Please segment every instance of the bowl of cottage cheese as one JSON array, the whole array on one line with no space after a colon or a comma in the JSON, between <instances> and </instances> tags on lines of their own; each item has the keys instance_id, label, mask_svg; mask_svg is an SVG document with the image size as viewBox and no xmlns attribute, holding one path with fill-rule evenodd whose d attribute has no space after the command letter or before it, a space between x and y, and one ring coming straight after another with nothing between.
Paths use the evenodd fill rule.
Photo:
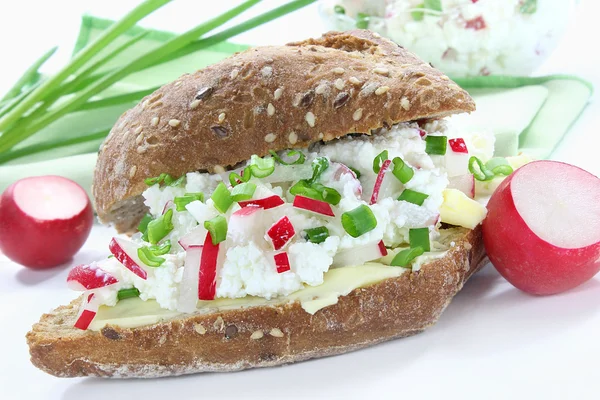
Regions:
<instances>
[{"instance_id":1,"label":"bowl of cottage cheese","mask_svg":"<svg viewBox=\"0 0 600 400\"><path fill-rule=\"evenodd\" d=\"M500 75L529 76L545 61L558 44L568 24L573 4L572 0L321 0L320 11L330 29L347 30L359 28L373 30L406 48L452 77Z\"/></svg>"}]
</instances>

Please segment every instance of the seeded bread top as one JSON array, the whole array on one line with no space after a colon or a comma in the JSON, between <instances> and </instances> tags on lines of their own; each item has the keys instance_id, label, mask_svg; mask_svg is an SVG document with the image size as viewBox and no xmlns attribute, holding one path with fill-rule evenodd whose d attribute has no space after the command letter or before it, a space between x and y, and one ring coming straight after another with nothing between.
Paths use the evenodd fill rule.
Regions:
<instances>
[{"instance_id":1,"label":"seeded bread top","mask_svg":"<svg viewBox=\"0 0 600 400\"><path fill-rule=\"evenodd\" d=\"M451 114L474 111L475 104L468 94L440 72L394 43L370 31L357 30L342 33L330 32L321 37L287 45L250 49L197 72L183 76L146 97L136 106L122 115L101 147L95 172L93 192L97 211L102 222L115 224L119 232L131 231L144 212L140 195L145 188L144 179L164 173L177 177L191 171L219 172L250 158L253 153L263 157L272 149L304 148L317 141L329 141L351 133L370 133L378 128L401 122L444 117Z\"/></svg>"}]
</instances>

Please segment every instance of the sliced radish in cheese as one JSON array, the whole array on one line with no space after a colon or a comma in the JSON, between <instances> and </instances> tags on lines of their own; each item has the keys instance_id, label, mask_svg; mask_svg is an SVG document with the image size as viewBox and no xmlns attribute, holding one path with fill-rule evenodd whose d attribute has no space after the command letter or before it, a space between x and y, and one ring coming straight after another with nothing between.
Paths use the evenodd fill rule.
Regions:
<instances>
[{"instance_id":1,"label":"sliced radish in cheese","mask_svg":"<svg viewBox=\"0 0 600 400\"><path fill-rule=\"evenodd\" d=\"M256 235L262 234L263 233L258 231L260 219L263 209L255 205L249 205L233 213L228 223L228 227L227 238L237 244L244 244L244 245Z\"/></svg>"},{"instance_id":2,"label":"sliced radish in cheese","mask_svg":"<svg viewBox=\"0 0 600 400\"><path fill-rule=\"evenodd\" d=\"M203 225L199 225L193 229L189 232L180 238L178 242L184 250L188 250L189 247L194 246L202 246L204 240L208 231L206 229Z\"/></svg>"},{"instance_id":3,"label":"sliced radish in cheese","mask_svg":"<svg viewBox=\"0 0 600 400\"><path fill-rule=\"evenodd\" d=\"M101 269L94 263L90 265L76 265L69 273L67 279L67 285L71 290L82 291L96 289L118 283L118 281L115 277Z\"/></svg>"},{"instance_id":4,"label":"sliced radish in cheese","mask_svg":"<svg viewBox=\"0 0 600 400\"><path fill-rule=\"evenodd\" d=\"M89 326L95 317L97 313L100 304L98 298L92 293L88 295L84 295L84 298L74 326L75 328L83 330L87 330Z\"/></svg>"},{"instance_id":5,"label":"sliced radish in cheese","mask_svg":"<svg viewBox=\"0 0 600 400\"><path fill-rule=\"evenodd\" d=\"M163 216L169 208L173 205L173 201L172 200L168 200L165 204L163 208L162 212Z\"/></svg>"},{"instance_id":6,"label":"sliced radish in cheese","mask_svg":"<svg viewBox=\"0 0 600 400\"><path fill-rule=\"evenodd\" d=\"M457 153L461 153L468 154L468 150L466 144L462 138L457 138L455 139L450 139L448 142L450 147L453 152Z\"/></svg>"},{"instance_id":7,"label":"sliced radish in cheese","mask_svg":"<svg viewBox=\"0 0 600 400\"><path fill-rule=\"evenodd\" d=\"M294 197L293 207L313 212L319 214L328 216L333 217L335 216L332 209L330 204L326 202L309 198L302 196L298 195Z\"/></svg>"},{"instance_id":8,"label":"sliced radish in cheese","mask_svg":"<svg viewBox=\"0 0 600 400\"><path fill-rule=\"evenodd\" d=\"M187 248L183 273L177 309L181 312L190 313L194 312L196 309L198 299L199 277L200 266L203 246L192 245Z\"/></svg>"},{"instance_id":9,"label":"sliced radish in cheese","mask_svg":"<svg viewBox=\"0 0 600 400\"><path fill-rule=\"evenodd\" d=\"M387 255L387 250L381 241L377 243L372 243L362 246L349 249L336 254L333 260L333 267L358 266L362 265L367 262L378 259Z\"/></svg>"},{"instance_id":10,"label":"sliced radish in cheese","mask_svg":"<svg viewBox=\"0 0 600 400\"><path fill-rule=\"evenodd\" d=\"M198 288L198 298L201 300L213 300L216 292L216 272L219 253L219 244L213 245L210 233L207 233L202 252L200 264Z\"/></svg>"},{"instance_id":11,"label":"sliced radish in cheese","mask_svg":"<svg viewBox=\"0 0 600 400\"><path fill-rule=\"evenodd\" d=\"M242 201L238 203L242 208L247 207L251 205L257 206L264 209L269 209L277 207L283 205L285 202L280 196L274 195L269 197L261 199Z\"/></svg>"},{"instance_id":12,"label":"sliced radish in cheese","mask_svg":"<svg viewBox=\"0 0 600 400\"><path fill-rule=\"evenodd\" d=\"M282 273L290 270L291 269L289 260L288 255L286 252L282 252L274 255L274 259L278 273Z\"/></svg>"},{"instance_id":13,"label":"sliced radish in cheese","mask_svg":"<svg viewBox=\"0 0 600 400\"><path fill-rule=\"evenodd\" d=\"M377 203L377 202L381 188L386 172L388 172L390 165L392 161L388 159L383 162L377 176L373 191L370 202L371 205Z\"/></svg>"},{"instance_id":14,"label":"sliced radish in cheese","mask_svg":"<svg viewBox=\"0 0 600 400\"><path fill-rule=\"evenodd\" d=\"M448 188L452 189L456 189L462 192L472 199L475 197L475 180L473 175L469 173L461 175L452 177L449 178L449 183Z\"/></svg>"},{"instance_id":15,"label":"sliced radish in cheese","mask_svg":"<svg viewBox=\"0 0 600 400\"><path fill-rule=\"evenodd\" d=\"M284 216L269 228L265 237L266 241L271 241L275 250L279 250L283 248L287 243L289 243L294 236L295 232L294 228L291 222L287 216Z\"/></svg>"},{"instance_id":16,"label":"sliced radish in cheese","mask_svg":"<svg viewBox=\"0 0 600 400\"><path fill-rule=\"evenodd\" d=\"M143 265L142 261L138 258L137 253L139 246L132 242L131 241L114 237L109 244L109 249L111 252L120 263L140 278L146 280L147 276L147 272L143 269L142 265Z\"/></svg>"},{"instance_id":17,"label":"sliced radish in cheese","mask_svg":"<svg viewBox=\"0 0 600 400\"><path fill-rule=\"evenodd\" d=\"M332 168L336 168L332 178L336 181L340 181L346 174L352 177L354 182L355 187L354 189L354 193L359 199L362 193L362 186L354 171L353 171L347 166L345 164L332 162L331 165Z\"/></svg>"}]
</instances>

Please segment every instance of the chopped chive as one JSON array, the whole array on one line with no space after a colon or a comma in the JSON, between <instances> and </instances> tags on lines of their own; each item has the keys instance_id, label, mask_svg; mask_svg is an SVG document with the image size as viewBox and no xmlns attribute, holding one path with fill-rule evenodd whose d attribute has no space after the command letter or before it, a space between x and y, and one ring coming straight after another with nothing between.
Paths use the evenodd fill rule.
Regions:
<instances>
[{"instance_id":1,"label":"chopped chive","mask_svg":"<svg viewBox=\"0 0 600 400\"><path fill-rule=\"evenodd\" d=\"M220 182L211 196L212 201L213 200L215 208L222 213L226 213L227 211L233 203L233 198L232 200L231 194L223 182Z\"/></svg>"},{"instance_id":2,"label":"chopped chive","mask_svg":"<svg viewBox=\"0 0 600 400\"><path fill-rule=\"evenodd\" d=\"M220 214L212 219L204 222L204 227L209 231L212 241L213 245L216 245L221 242L225 240L227 235L227 221L225 217Z\"/></svg>"},{"instance_id":3,"label":"chopped chive","mask_svg":"<svg viewBox=\"0 0 600 400\"><path fill-rule=\"evenodd\" d=\"M425 139L426 143L426 147L425 152L431 155L445 155L447 147L447 136L434 136L428 135Z\"/></svg>"},{"instance_id":4,"label":"chopped chive","mask_svg":"<svg viewBox=\"0 0 600 400\"><path fill-rule=\"evenodd\" d=\"M237 202L251 199L256 189L256 184L248 182L244 182L235 186L234 187L231 192L231 196L233 201Z\"/></svg>"},{"instance_id":5,"label":"chopped chive","mask_svg":"<svg viewBox=\"0 0 600 400\"><path fill-rule=\"evenodd\" d=\"M429 228L410 228L409 231L409 242L411 248L417 248L417 247L421 248L425 251L430 251L430 247Z\"/></svg>"},{"instance_id":6,"label":"chopped chive","mask_svg":"<svg viewBox=\"0 0 600 400\"><path fill-rule=\"evenodd\" d=\"M262 178L266 177L270 175L274 172L274 159L269 157L261 158L256 155L252 155L251 159L251 163L248 168L249 168L253 176L257 178Z\"/></svg>"},{"instance_id":7,"label":"chopped chive","mask_svg":"<svg viewBox=\"0 0 600 400\"><path fill-rule=\"evenodd\" d=\"M494 173L495 176L502 175L507 176L513 173L513 169L505 158L501 157L494 157L485 163L485 168Z\"/></svg>"},{"instance_id":8,"label":"chopped chive","mask_svg":"<svg viewBox=\"0 0 600 400\"><path fill-rule=\"evenodd\" d=\"M405 249L397 253L389 265L393 266L397 266L407 268L409 268L409 264L417 257L421 255L425 252L423 248L420 247L412 248Z\"/></svg>"},{"instance_id":9,"label":"chopped chive","mask_svg":"<svg viewBox=\"0 0 600 400\"><path fill-rule=\"evenodd\" d=\"M269 152L274 159L280 164L288 166L291 165L303 164L305 161L305 155L302 151L292 150L287 152L286 157L293 157L298 156L295 160L291 162L287 162L282 159L274 150L269 150Z\"/></svg>"},{"instance_id":10,"label":"chopped chive","mask_svg":"<svg viewBox=\"0 0 600 400\"><path fill-rule=\"evenodd\" d=\"M350 166L347 167L355 174L357 179L360 179L361 175L360 171L359 171L356 169L352 167L348 167Z\"/></svg>"},{"instance_id":11,"label":"chopped chive","mask_svg":"<svg viewBox=\"0 0 600 400\"><path fill-rule=\"evenodd\" d=\"M123 300L129 298L137 297L141 294L137 288L129 288L127 289L122 289L118 291L117 295L118 301Z\"/></svg>"},{"instance_id":12,"label":"chopped chive","mask_svg":"<svg viewBox=\"0 0 600 400\"><path fill-rule=\"evenodd\" d=\"M148 241L152 244L156 244L172 231L174 227L172 223L173 210L171 208L165 212L165 214L149 222L147 226L147 231Z\"/></svg>"},{"instance_id":13,"label":"chopped chive","mask_svg":"<svg viewBox=\"0 0 600 400\"><path fill-rule=\"evenodd\" d=\"M360 236L374 229L377 225L377 220L371 209L367 205L362 205L350 211L343 213L341 217L342 226L349 235L355 238Z\"/></svg>"},{"instance_id":14,"label":"chopped chive","mask_svg":"<svg viewBox=\"0 0 600 400\"><path fill-rule=\"evenodd\" d=\"M170 240L166 240L163 244L159 245L153 245L148 247L151 252L155 255L158 256L166 254L170 251L171 247L171 243Z\"/></svg>"},{"instance_id":15,"label":"chopped chive","mask_svg":"<svg viewBox=\"0 0 600 400\"><path fill-rule=\"evenodd\" d=\"M176 206L176 211L180 212L188 210L185 208L188 204L194 201L199 201L204 202L204 195L201 191L196 193L185 193L184 196L179 196L174 198L174 202Z\"/></svg>"},{"instance_id":16,"label":"chopped chive","mask_svg":"<svg viewBox=\"0 0 600 400\"><path fill-rule=\"evenodd\" d=\"M394 166L392 172L395 177L402 183L405 184L411 180L414 175L414 170L410 166L406 165L404 161L398 157L393 158L393 164Z\"/></svg>"},{"instance_id":17,"label":"chopped chive","mask_svg":"<svg viewBox=\"0 0 600 400\"><path fill-rule=\"evenodd\" d=\"M142 234L146 232L148 225L152 220L153 218L151 214L145 214L138 226L138 231L142 233Z\"/></svg>"},{"instance_id":18,"label":"chopped chive","mask_svg":"<svg viewBox=\"0 0 600 400\"><path fill-rule=\"evenodd\" d=\"M155 256L152 252L148 247L141 247L137 249L137 254L140 260L146 265L150 267L158 267L164 263L165 259L162 257Z\"/></svg>"},{"instance_id":19,"label":"chopped chive","mask_svg":"<svg viewBox=\"0 0 600 400\"><path fill-rule=\"evenodd\" d=\"M356 17L356 24L355 24L358 29L368 29L370 20L370 16L368 14L362 13L359 12Z\"/></svg>"},{"instance_id":20,"label":"chopped chive","mask_svg":"<svg viewBox=\"0 0 600 400\"><path fill-rule=\"evenodd\" d=\"M398 198L399 201L407 201L407 202L415 204L419 206L422 206L424 202L428 197L428 195L417 191L414 191L410 189L404 189L404 190Z\"/></svg>"},{"instance_id":21,"label":"chopped chive","mask_svg":"<svg viewBox=\"0 0 600 400\"><path fill-rule=\"evenodd\" d=\"M486 168L485 164L478 158L472 155L469 160L468 167L470 172L476 180L481 181L487 181L491 180L495 177L495 173Z\"/></svg>"},{"instance_id":22,"label":"chopped chive","mask_svg":"<svg viewBox=\"0 0 600 400\"><path fill-rule=\"evenodd\" d=\"M374 173L378 174L384 161L385 161L389 158L387 150L384 150L375 157L373 161L373 169Z\"/></svg>"},{"instance_id":23,"label":"chopped chive","mask_svg":"<svg viewBox=\"0 0 600 400\"><path fill-rule=\"evenodd\" d=\"M334 12L337 14L345 14L345 8L340 5L337 5L337 3L334 7Z\"/></svg>"},{"instance_id":24,"label":"chopped chive","mask_svg":"<svg viewBox=\"0 0 600 400\"><path fill-rule=\"evenodd\" d=\"M313 173L312 177L308 180L308 183L311 184L315 182L319 179L323 172L329 168L329 161L327 158L323 157L317 157L312 163Z\"/></svg>"},{"instance_id":25,"label":"chopped chive","mask_svg":"<svg viewBox=\"0 0 600 400\"><path fill-rule=\"evenodd\" d=\"M306 235L307 240L312 243L319 244L325 241L329 235L329 230L324 226L323 226L315 228L307 229L304 231Z\"/></svg>"}]
</instances>

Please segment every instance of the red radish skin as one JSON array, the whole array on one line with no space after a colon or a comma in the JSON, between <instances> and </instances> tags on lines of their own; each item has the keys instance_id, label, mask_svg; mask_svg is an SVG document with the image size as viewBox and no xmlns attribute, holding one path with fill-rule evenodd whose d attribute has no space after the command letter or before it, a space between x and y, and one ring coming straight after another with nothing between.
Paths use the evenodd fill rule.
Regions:
<instances>
[{"instance_id":1,"label":"red radish skin","mask_svg":"<svg viewBox=\"0 0 600 400\"><path fill-rule=\"evenodd\" d=\"M198 290L198 298L201 300L213 300L216 293L216 272L219 253L219 244L213 245L210 233L207 233L202 252L200 264Z\"/></svg>"},{"instance_id":2,"label":"red radish skin","mask_svg":"<svg viewBox=\"0 0 600 400\"><path fill-rule=\"evenodd\" d=\"M240 207L244 208L251 205L260 207L264 209L269 209L277 207L286 204L281 197L275 195L266 198L254 200L241 201L238 203Z\"/></svg>"},{"instance_id":3,"label":"red radish skin","mask_svg":"<svg viewBox=\"0 0 600 400\"><path fill-rule=\"evenodd\" d=\"M9 186L0 197L0 250L10 259L27 267L40 269L53 267L65 263L71 259L84 244L91 230L93 223L93 210L89 199L83 188L71 180L58 176L42 176L22 179Z\"/></svg>"},{"instance_id":4,"label":"red radish skin","mask_svg":"<svg viewBox=\"0 0 600 400\"><path fill-rule=\"evenodd\" d=\"M327 216L334 217L335 215L329 203L322 201L298 195L294 197L293 207L294 207Z\"/></svg>"},{"instance_id":5,"label":"red radish skin","mask_svg":"<svg viewBox=\"0 0 600 400\"><path fill-rule=\"evenodd\" d=\"M281 273L289 271L291 269L290 265L289 258L286 252L282 252L274 255L274 259L278 273Z\"/></svg>"},{"instance_id":6,"label":"red radish skin","mask_svg":"<svg viewBox=\"0 0 600 400\"><path fill-rule=\"evenodd\" d=\"M456 153L461 153L468 154L468 149L464 141L465 140L461 138L457 138L455 139L450 139L448 142L452 151Z\"/></svg>"},{"instance_id":7,"label":"red radish skin","mask_svg":"<svg viewBox=\"0 0 600 400\"><path fill-rule=\"evenodd\" d=\"M126 240L117 238L113 238L109 244L109 249L110 251L120 263L140 278L146 280L147 278L147 273L142 266L143 263L137 258L137 251L138 247L136 244Z\"/></svg>"},{"instance_id":8,"label":"red radish skin","mask_svg":"<svg viewBox=\"0 0 600 400\"><path fill-rule=\"evenodd\" d=\"M271 241L275 251L283 248L286 244L290 242L295 235L295 230L291 222L287 216L284 216L271 226L267 232L266 239Z\"/></svg>"},{"instance_id":9,"label":"red radish skin","mask_svg":"<svg viewBox=\"0 0 600 400\"><path fill-rule=\"evenodd\" d=\"M370 205L377 203L377 202L385 174L387 173L391 163L391 160L388 159L383 162L378 173L370 201Z\"/></svg>"},{"instance_id":10,"label":"red radish skin","mask_svg":"<svg viewBox=\"0 0 600 400\"><path fill-rule=\"evenodd\" d=\"M516 287L526 292L537 295L551 295L571 289L589 280L600 270L600 183L600 179L578 167L554 161L538 161L523 166L502 182L492 196L488 204L488 214L483 223L483 239L489 258L499 272Z\"/></svg>"},{"instance_id":11,"label":"red radish skin","mask_svg":"<svg viewBox=\"0 0 600 400\"><path fill-rule=\"evenodd\" d=\"M83 311L76 321L74 325L74 327L79 329L82 330L87 330L87 329L95 317L96 316L96 312L89 310L83 310Z\"/></svg>"},{"instance_id":12,"label":"red radish skin","mask_svg":"<svg viewBox=\"0 0 600 400\"><path fill-rule=\"evenodd\" d=\"M67 285L73 290L82 291L96 289L118 283L118 281L115 277L99 268L96 264L91 265L78 265L72 268L67 277Z\"/></svg>"}]
</instances>

